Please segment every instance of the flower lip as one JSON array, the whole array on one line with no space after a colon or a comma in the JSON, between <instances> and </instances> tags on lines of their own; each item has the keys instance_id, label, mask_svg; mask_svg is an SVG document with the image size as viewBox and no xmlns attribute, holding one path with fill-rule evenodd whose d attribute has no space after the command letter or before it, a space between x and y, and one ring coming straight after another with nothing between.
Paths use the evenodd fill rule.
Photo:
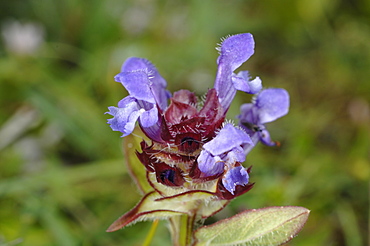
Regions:
<instances>
[{"instance_id":1,"label":"flower lip","mask_svg":"<svg viewBox=\"0 0 370 246\"><path fill-rule=\"evenodd\" d=\"M249 176L247 171L244 167L240 166L237 166L232 168L226 172L222 179L222 182L225 188L233 195L237 185L239 185L243 186L249 183Z\"/></svg>"},{"instance_id":2,"label":"flower lip","mask_svg":"<svg viewBox=\"0 0 370 246\"><path fill-rule=\"evenodd\" d=\"M217 156L229 151L236 147L247 144L252 145L253 145L253 143L248 134L242 130L235 127L231 124L229 123L224 126L216 136L216 137L209 142L205 144L204 144L203 148L214 156Z\"/></svg>"},{"instance_id":3,"label":"flower lip","mask_svg":"<svg viewBox=\"0 0 370 246\"><path fill-rule=\"evenodd\" d=\"M135 124L136 120L140 117L141 113L140 109L139 108L135 99L128 97L125 98L126 103L125 107L121 108L113 107L108 107L109 111L105 113L113 116L113 118L112 119L108 119L107 122L114 131L120 131L123 133L122 137L126 136L132 132L135 126Z\"/></svg>"},{"instance_id":4,"label":"flower lip","mask_svg":"<svg viewBox=\"0 0 370 246\"><path fill-rule=\"evenodd\" d=\"M288 92L284 89L278 88L270 88L261 91L258 95L255 104L256 108L258 108L258 114L259 122L263 124L266 123L271 122L287 114L289 109L289 96Z\"/></svg>"},{"instance_id":5,"label":"flower lip","mask_svg":"<svg viewBox=\"0 0 370 246\"><path fill-rule=\"evenodd\" d=\"M224 170L225 163L220 156L214 156L209 152L203 149L197 159L198 167L198 168L201 172L200 178L201 177L205 177L216 176L221 174L225 171Z\"/></svg>"}]
</instances>

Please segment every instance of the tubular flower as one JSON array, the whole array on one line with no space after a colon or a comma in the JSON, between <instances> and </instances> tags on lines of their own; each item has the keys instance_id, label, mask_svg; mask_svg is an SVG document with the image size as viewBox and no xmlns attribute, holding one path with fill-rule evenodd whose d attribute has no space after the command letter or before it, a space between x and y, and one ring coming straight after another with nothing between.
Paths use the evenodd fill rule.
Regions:
<instances>
[{"instance_id":1,"label":"tubular flower","mask_svg":"<svg viewBox=\"0 0 370 246\"><path fill-rule=\"evenodd\" d=\"M252 103L244 104L240 108L241 114L238 116L239 120L239 125L248 133L252 140L255 145L259 141L266 145L271 146L277 145L278 143L271 140L270 135L266 128L264 124L271 122L287 114L289 109L289 95L287 91L283 89L279 88L269 88L261 91L254 99ZM247 154L252 148L250 147L244 148Z\"/></svg>"},{"instance_id":2,"label":"tubular flower","mask_svg":"<svg viewBox=\"0 0 370 246\"><path fill-rule=\"evenodd\" d=\"M170 213L189 213L194 214L198 217L205 218L220 210L232 199L250 190L253 185L249 181L250 168L246 169L241 165L246 159L247 150L253 148L256 142L254 139L256 134L262 139L260 132L264 123L269 122L285 114L282 106L278 108L273 108L274 99L269 98L276 96L280 98L280 91L263 90L258 96L255 103L245 106L240 117L240 126L235 127L232 123L225 123L225 116L237 90L252 94L258 93L262 87L262 82L259 78L251 79L247 71L242 71L237 74L233 72L254 54L254 41L252 35L248 33L226 37L219 47L218 68L214 86L206 95L204 102L199 102L195 94L187 90L180 90L171 95L166 89L166 82L150 62L141 58L130 58L122 65L121 72L115 76L115 81L122 83L130 95L118 102L118 107L109 107L109 114L113 116L108 122L113 130L122 132L122 136L126 136L133 132L136 120L149 141L141 141L141 150L135 153L145 168L146 178L152 188L135 208L116 221L108 230L113 231L138 220L166 217L163 211ZM260 128L256 131L248 126L254 124Z\"/></svg>"}]
</instances>

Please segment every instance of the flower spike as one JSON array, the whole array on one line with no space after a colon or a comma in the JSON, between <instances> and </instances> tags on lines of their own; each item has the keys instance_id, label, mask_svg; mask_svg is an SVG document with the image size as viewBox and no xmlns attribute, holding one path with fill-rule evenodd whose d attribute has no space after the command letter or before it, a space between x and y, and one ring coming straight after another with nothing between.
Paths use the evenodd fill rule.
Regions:
<instances>
[{"instance_id":1,"label":"flower spike","mask_svg":"<svg viewBox=\"0 0 370 246\"><path fill-rule=\"evenodd\" d=\"M252 78L248 71L234 72L253 55L255 44L252 34L244 33L224 38L218 48L219 54L217 61L218 68L213 88L208 91L203 102L199 102L195 94L187 90L179 90L171 95L166 89L167 84L152 63L142 58L131 57L125 61L115 79L125 87L129 95L118 102L117 107L108 107L109 112L105 112L114 117L107 120L112 130L122 132L122 138L133 132L137 121L142 131L146 136L140 143L133 141L139 133L128 137L128 142L132 146L125 149L128 169L144 196L136 206L113 223L106 231L114 231L142 220L169 219L174 245L198 245L197 240L204 236L204 244L209 244L207 237L211 234L200 225L198 232L202 235L197 238L192 236L196 224L224 208L232 199L247 192L253 187L254 183L250 183L250 175L251 167L247 168L243 166L249 152L259 141L267 145L277 145L271 139L265 124L285 115L289 108L289 94L283 89L263 89L260 77ZM239 125L235 126L225 119L228 110L237 90L256 95L252 103L242 105L239 117ZM260 230L256 223L246 226ZM235 227L237 223L241 218L236 218ZM238 243L225 243L225 245L238 244ZM251 245L256 237L252 235L252 240Z\"/></svg>"}]
</instances>

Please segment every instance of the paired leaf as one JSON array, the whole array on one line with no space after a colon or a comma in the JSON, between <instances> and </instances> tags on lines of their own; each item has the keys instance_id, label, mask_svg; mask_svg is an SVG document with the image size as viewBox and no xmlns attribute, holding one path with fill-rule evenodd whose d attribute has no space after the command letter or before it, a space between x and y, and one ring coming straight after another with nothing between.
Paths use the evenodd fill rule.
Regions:
<instances>
[{"instance_id":1,"label":"paired leaf","mask_svg":"<svg viewBox=\"0 0 370 246\"><path fill-rule=\"evenodd\" d=\"M307 220L310 211L304 207L287 206L283 207L272 207L257 209L247 210L229 218L217 222L211 225L200 227L194 234L195 241L194 246L208 245L221 245L225 246L230 245L280 245L289 241L300 231Z\"/></svg>"}]
</instances>

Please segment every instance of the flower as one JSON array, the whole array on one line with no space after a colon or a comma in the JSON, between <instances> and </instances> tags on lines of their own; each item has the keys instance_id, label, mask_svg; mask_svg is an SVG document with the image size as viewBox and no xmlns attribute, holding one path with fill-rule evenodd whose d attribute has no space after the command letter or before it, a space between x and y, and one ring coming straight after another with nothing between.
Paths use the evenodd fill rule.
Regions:
<instances>
[{"instance_id":1,"label":"flower","mask_svg":"<svg viewBox=\"0 0 370 246\"><path fill-rule=\"evenodd\" d=\"M252 103L244 104L240 107L241 114L238 116L239 120L239 125L248 133L252 140L255 145L259 141L266 145L271 146L277 145L278 143L271 140L270 135L266 128L264 124L275 120L287 114L289 109L289 95L287 91L283 89L279 88L269 88L261 91L253 101ZM247 154L252 148L248 147L245 150Z\"/></svg>"},{"instance_id":2,"label":"flower","mask_svg":"<svg viewBox=\"0 0 370 246\"><path fill-rule=\"evenodd\" d=\"M149 138L150 142L141 141L141 152L135 152L145 168L146 178L153 190L149 191L138 205L119 219L110 227L109 231L113 231L133 222L147 218L160 217L174 213L189 213L201 218L205 218L220 210L232 199L250 190L254 186L249 181L250 168L246 169L241 165L245 160L249 149L253 148L256 142L253 138L255 133L245 126L245 122L250 122L259 126L283 115L279 112L275 112L270 104L276 101L270 98L271 89L264 90L259 95L255 104L251 104L250 111L242 110L241 124L237 126L225 122L225 117L237 90L252 94L258 93L262 88L262 81L258 78L252 79L247 71L242 71L237 74L233 72L254 54L254 40L251 34L247 33L226 37L218 47L219 55L217 60L218 68L214 87L207 92L204 102L200 102L194 94L187 90L179 90L171 95L166 89L166 83L152 63L142 58L130 58L122 65L121 72L114 78L127 89L129 95L120 101L117 107L109 107L109 114L113 116L108 122L113 130L122 132L123 137L132 133L137 120L144 134ZM279 97L279 91L273 93ZM158 207L163 209L158 212Z\"/></svg>"},{"instance_id":3,"label":"flower","mask_svg":"<svg viewBox=\"0 0 370 246\"><path fill-rule=\"evenodd\" d=\"M243 150L242 146L254 145L252 141L247 133L240 129L236 128L229 123L224 126L216 136L215 138L203 145L204 150L201 153L198 158L198 167L204 176L213 176L222 173L227 170L222 179L222 182L225 188L233 195L235 188L236 185L243 185L247 184L249 180L249 176L246 170L240 166L240 163L244 162L246 157Z\"/></svg>"},{"instance_id":4,"label":"flower","mask_svg":"<svg viewBox=\"0 0 370 246\"><path fill-rule=\"evenodd\" d=\"M140 125L148 136L150 138L156 141L160 141L159 131L160 129L160 114L165 108L167 104L167 100L170 96L169 92L165 90L166 82L160 75L152 64L147 60L139 58L129 58L122 66L120 73L115 76L115 80L121 83L128 91L130 95L119 102L117 107L109 107L109 112L108 113L115 117L107 121L111 126L112 130L116 131L120 131L123 133L122 137L129 135L134 130L135 122L139 120Z\"/></svg>"}]
</instances>

